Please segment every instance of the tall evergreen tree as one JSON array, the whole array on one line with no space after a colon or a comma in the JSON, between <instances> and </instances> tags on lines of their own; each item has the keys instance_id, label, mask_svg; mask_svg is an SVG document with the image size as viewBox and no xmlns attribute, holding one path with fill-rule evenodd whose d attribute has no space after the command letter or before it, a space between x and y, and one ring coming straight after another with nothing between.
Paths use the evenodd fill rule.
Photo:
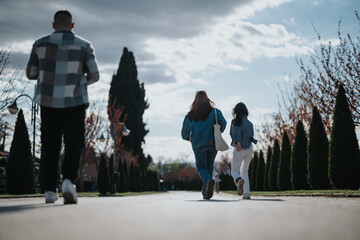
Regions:
<instances>
[{"instance_id":1,"label":"tall evergreen tree","mask_svg":"<svg viewBox=\"0 0 360 240\"><path fill-rule=\"evenodd\" d=\"M253 171L253 167L254 163L252 162L254 162L254 158L252 158L252 159L249 166L248 173L250 187L252 190L251 185L251 180Z\"/></svg>"},{"instance_id":2,"label":"tall evergreen tree","mask_svg":"<svg viewBox=\"0 0 360 240\"><path fill-rule=\"evenodd\" d=\"M117 179L115 179L114 168L114 158L113 160L114 155L112 154L109 160L108 169L109 173L109 177L110 183L109 181L110 189L110 193L113 193L113 188L112 190L113 185L113 181Z\"/></svg>"},{"instance_id":3,"label":"tall evergreen tree","mask_svg":"<svg viewBox=\"0 0 360 240\"><path fill-rule=\"evenodd\" d=\"M265 170L265 165L264 158L262 150L260 150L257 169L256 180L256 189L257 191L261 191L264 190L264 186Z\"/></svg>"},{"instance_id":4,"label":"tall evergreen tree","mask_svg":"<svg viewBox=\"0 0 360 240\"><path fill-rule=\"evenodd\" d=\"M316 106L312 109L312 119L310 124L309 137L308 149L307 164L307 175L309 184L312 189L329 189L330 185L328 173L328 169L329 143L327 136L325 132L325 128L320 114Z\"/></svg>"},{"instance_id":5,"label":"tall evergreen tree","mask_svg":"<svg viewBox=\"0 0 360 240\"><path fill-rule=\"evenodd\" d=\"M329 153L329 175L332 186L338 189L359 189L360 185L360 160L359 147L355 131L355 127L349 107L343 86L340 85L337 93L333 118L333 125L331 131L331 135Z\"/></svg>"},{"instance_id":6,"label":"tall evergreen tree","mask_svg":"<svg viewBox=\"0 0 360 240\"><path fill-rule=\"evenodd\" d=\"M133 162L131 162L130 167L130 172L129 176L130 182L130 192L137 192L137 181L136 170Z\"/></svg>"},{"instance_id":7,"label":"tall evergreen tree","mask_svg":"<svg viewBox=\"0 0 360 240\"><path fill-rule=\"evenodd\" d=\"M31 151L31 147L28 133L22 109L20 110L16 121L14 134L10 149L10 153L6 170L6 188L8 193L13 194L28 194L34 192L34 168Z\"/></svg>"},{"instance_id":8,"label":"tall evergreen tree","mask_svg":"<svg viewBox=\"0 0 360 240\"><path fill-rule=\"evenodd\" d=\"M289 140L287 132L285 130L282 141L282 145L281 149L280 158L278 170L278 186L279 190L283 191L284 190L290 190L291 188L291 176L290 167L291 151L291 147L290 140Z\"/></svg>"},{"instance_id":9,"label":"tall evergreen tree","mask_svg":"<svg viewBox=\"0 0 360 240\"><path fill-rule=\"evenodd\" d=\"M299 119L296 128L296 132L295 139L292 150L290 167L291 173L291 179L292 189L296 190L301 189L308 189L307 178L307 139L303 124Z\"/></svg>"},{"instance_id":10,"label":"tall evergreen tree","mask_svg":"<svg viewBox=\"0 0 360 240\"><path fill-rule=\"evenodd\" d=\"M142 150L142 143L145 143L144 137L149 132L145 128L145 124L143 121L143 116L144 112L149 106L148 102L145 99L145 90L143 82L140 85L137 75L137 69L133 53L126 48L124 48L117 72L112 78L109 94L109 106L113 106L115 108L124 107L124 110L120 118L120 122L124 122L126 116L125 124L131 131L129 136L122 138L121 145L123 145L126 151L131 151L135 155L139 156L139 162L141 167L145 169L149 163L147 162ZM113 111L110 107L108 111ZM114 113L109 112L110 116Z\"/></svg>"},{"instance_id":11,"label":"tall evergreen tree","mask_svg":"<svg viewBox=\"0 0 360 240\"><path fill-rule=\"evenodd\" d=\"M99 193L101 194L105 194L110 191L110 180L109 173L106 161L104 154L102 154L100 160L98 175L98 183Z\"/></svg>"},{"instance_id":12,"label":"tall evergreen tree","mask_svg":"<svg viewBox=\"0 0 360 240\"><path fill-rule=\"evenodd\" d=\"M274 191L278 190L277 180L278 172L278 167L280 159L280 148L279 143L277 139L275 139L273 150L271 158L269 173L269 184L270 190Z\"/></svg>"},{"instance_id":13,"label":"tall evergreen tree","mask_svg":"<svg viewBox=\"0 0 360 240\"><path fill-rule=\"evenodd\" d=\"M126 180L125 191L126 192L130 191L130 180L129 175L128 166L126 162L126 160L123 161L124 176Z\"/></svg>"},{"instance_id":14,"label":"tall evergreen tree","mask_svg":"<svg viewBox=\"0 0 360 240\"><path fill-rule=\"evenodd\" d=\"M266 165L264 181L264 190L270 190L269 184L269 180L270 166L272 153L272 149L269 145L267 152Z\"/></svg>"},{"instance_id":15,"label":"tall evergreen tree","mask_svg":"<svg viewBox=\"0 0 360 240\"><path fill-rule=\"evenodd\" d=\"M254 152L253 160L252 161L252 166L253 164L251 171L252 169L250 183L250 188L253 190L257 190L256 186L257 170L259 157L258 159L258 153L256 152Z\"/></svg>"},{"instance_id":16,"label":"tall evergreen tree","mask_svg":"<svg viewBox=\"0 0 360 240\"><path fill-rule=\"evenodd\" d=\"M127 181L125 173L124 166L123 162L122 162L120 158L118 169L119 177L119 181L118 192L121 193L127 192Z\"/></svg>"}]
</instances>

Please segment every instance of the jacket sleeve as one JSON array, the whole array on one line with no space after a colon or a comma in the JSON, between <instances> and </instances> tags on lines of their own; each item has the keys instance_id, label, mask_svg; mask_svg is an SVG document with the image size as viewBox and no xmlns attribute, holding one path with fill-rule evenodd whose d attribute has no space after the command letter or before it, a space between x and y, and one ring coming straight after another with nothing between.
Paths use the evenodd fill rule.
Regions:
<instances>
[{"instance_id":1,"label":"jacket sleeve","mask_svg":"<svg viewBox=\"0 0 360 240\"><path fill-rule=\"evenodd\" d=\"M86 75L87 85L89 85L98 81L99 79L99 73L97 63L95 59L95 56L94 51L90 43L87 49L86 59L85 66L85 71Z\"/></svg>"},{"instance_id":2,"label":"jacket sleeve","mask_svg":"<svg viewBox=\"0 0 360 240\"><path fill-rule=\"evenodd\" d=\"M182 139L187 140L191 139L190 138L191 133L190 130L190 122L188 118L186 117L185 116L183 123L181 132L182 138Z\"/></svg>"},{"instance_id":3,"label":"jacket sleeve","mask_svg":"<svg viewBox=\"0 0 360 240\"><path fill-rule=\"evenodd\" d=\"M242 137L241 139L242 132L240 131L242 131L241 127L233 126L232 125L231 135L232 141L235 143L242 142Z\"/></svg>"},{"instance_id":4,"label":"jacket sleeve","mask_svg":"<svg viewBox=\"0 0 360 240\"><path fill-rule=\"evenodd\" d=\"M35 80L38 78L39 74L39 61L38 57L36 53L36 44L35 42L32 48L31 54L27 65L26 71L26 75L29 80Z\"/></svg>"},{"instance_id":5,"label":"jacket sleeve","mask_svg":"<svg viewBox=\"0 0 360 240\"><path fill-rule=\"evenodd\" d=\"M223 133L226 127L227 122L226 121L222 114L222 112L218 109L216 109L217 115L218 123L220 126L221 133L222 131Z\"/></svg>"}]
</instances>

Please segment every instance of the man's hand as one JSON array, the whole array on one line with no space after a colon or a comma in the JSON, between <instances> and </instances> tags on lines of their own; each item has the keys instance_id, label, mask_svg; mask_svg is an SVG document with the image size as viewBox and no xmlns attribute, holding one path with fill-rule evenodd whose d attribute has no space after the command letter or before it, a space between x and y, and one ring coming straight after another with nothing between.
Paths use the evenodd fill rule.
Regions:
<instances>
[{"instance_id":1,"label":"man's hand","mask_svg":"<svg viewBox=\"0 0 360 240\"><path fill-rule=\"evenodd\" d=\"M238 141L237 146L237 151L241 151L242 149L241 145Z\"/></svg>"}]
</instances>

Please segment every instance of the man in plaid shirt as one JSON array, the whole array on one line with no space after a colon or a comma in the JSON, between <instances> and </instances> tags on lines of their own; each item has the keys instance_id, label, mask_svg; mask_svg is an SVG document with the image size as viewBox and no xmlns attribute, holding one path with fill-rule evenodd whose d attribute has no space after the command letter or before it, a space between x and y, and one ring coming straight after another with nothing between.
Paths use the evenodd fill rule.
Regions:
<instances>
[{"instance_id":1,"label":"man in plaid shirt","mask_svg":"<svg viewBox=\"0 0 360 240\"><path fill-rule=\"evenodd\" d=\"M45 184L45 203L54 203L58 198L56 186L58 171L58 162L62 139L64 139L65 151L62 167L63 182L61 188L64 199L64 204L73 203L77 203L77 197L75 187L73 184L77 178L80 156L84 145L85 123L86 109L88 105L88 99L87 86L99 80L99 74L93 48L89 42L72 33L74 26L70 12L62 10L55 13L54 18L53 27L56 31L51 34L41 38L34 43L26 71L27 77L32 80L37 80L37 90L35 96L35 100L41 107L41 119L42 163L41 167L44 172Z\"/></svg>"}]
</instances>

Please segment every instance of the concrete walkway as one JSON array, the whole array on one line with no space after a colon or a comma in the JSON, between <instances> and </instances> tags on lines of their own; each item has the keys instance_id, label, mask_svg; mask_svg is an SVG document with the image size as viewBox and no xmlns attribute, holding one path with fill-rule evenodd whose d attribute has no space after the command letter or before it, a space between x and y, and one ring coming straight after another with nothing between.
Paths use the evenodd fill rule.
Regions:
<instances>
[{"instance_id":1,"label":"concrete walkway","mask_svg":"<svg viewBox=\"0 0 360 240\"><path fill-rule=\"evenodd\" d=\"M290 197L255 197L251 200L242 200L238 196L226 194L216 194L211 201L202 200L200 192L171 192L158 194L127 197L113 197L79 198L78 205L63 205L61 197L56 204L44 204L44 198L16 199L0 199L0 240L25 239L67 239L71 240L82 239L99 239L103 240L112 239L152 239L156 240L191 239L205 240L212 239L222 240L229 239L253 239L272 240L293 239L360 240L360 198L353 199Z\"/></svg>"}]
</instances>

